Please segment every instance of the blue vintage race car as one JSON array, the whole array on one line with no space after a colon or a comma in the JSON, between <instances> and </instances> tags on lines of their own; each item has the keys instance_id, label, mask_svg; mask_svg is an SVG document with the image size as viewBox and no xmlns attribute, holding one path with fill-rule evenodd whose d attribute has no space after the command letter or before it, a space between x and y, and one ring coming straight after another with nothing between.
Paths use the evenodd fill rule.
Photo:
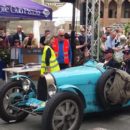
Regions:
<instances>
[{"instance_id":1,"label":"blue vintage race car","mask_svg":"<svg viewBox=\"0 0 130 130\"><path fill-rule=\"evenodd\" d=\"M42 114L42 126L43 126L42 130L78 130L82 122L83 114L88 113L104 111L108 110L122 107L129 106L130 104L129 100L124 102L120 102L116 103L109 99L108 95L108 91L110 90L115 78L115 69L107 69L102 66L93 60L88 60L85 64L81 66L73 67L58 72L47 74L43 77L41 81L39 82L43 89L38 90L31 79L23 75L13 76L11 81L3 86L0 92L0 117L7 122L18 122L24 120L29 114L36 115ZM43 100L41 96L39 99L39 93L43 94Z\"/></svg>"}]
</instances>

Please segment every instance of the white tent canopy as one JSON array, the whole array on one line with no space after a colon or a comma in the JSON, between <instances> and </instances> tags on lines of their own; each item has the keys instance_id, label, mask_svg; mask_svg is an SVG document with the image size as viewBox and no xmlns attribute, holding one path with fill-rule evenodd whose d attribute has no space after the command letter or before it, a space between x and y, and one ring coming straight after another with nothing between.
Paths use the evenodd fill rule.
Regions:
<instances>
[{"instance_id":1,"label":"white tent canopy","mask_svg":"<svg viewBox=\"0 0 130 130\"><path fill-rule=\"evenodd\" d=\"M53 14L52 18L53 16L52 20L55 21L63 21L61 22L65 21L63 22L68 21L72 21L73 11L73 5L70 3L66 3L65 5L61 7L57 10L53 12ZM76 7L75 9L75 21L80 21L80 9L79 11Z\"/></svg>"}]
</instances>

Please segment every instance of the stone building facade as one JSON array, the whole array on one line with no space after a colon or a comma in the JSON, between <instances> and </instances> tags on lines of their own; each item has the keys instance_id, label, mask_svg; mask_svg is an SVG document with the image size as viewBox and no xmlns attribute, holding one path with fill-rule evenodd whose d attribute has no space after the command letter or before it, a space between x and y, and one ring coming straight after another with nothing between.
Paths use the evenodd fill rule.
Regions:
<instances>
[{"instance_id":1,"label":"stone building facade","mask_svg":"<svg viewBox=\"0 0 130 130\"><path fill-rule=\"evenodd\" d=\"M101 25L104 26L109 26L115 24L122 24L130 22L130 0L101 0L100 9L101 9L100 13L101 21ZM85 1L87 0L80 0L79 5L81 4L85 4ZM79 7L80 9L80 6Z\"/></svg>"},{"instance_id":2,"label":"stone building facade","mask_svg":"<svg viewBox=\"0 0 130 130\"><path fill-rule=\"evenodd\" d=\"M101 14L100 12L101 18L101 25L104 26L109 26L115 24L122 24L130 22L130 0L101 0ZM34 21L29 20L29 21L22 20L18 21L1 21L0 19L0 25L7 29L10 33L14 33L16 30L16 26L20 24L21 25L23 26L25 32L28 32L26 33L33 31ZM53 24L49 21L40 20L40 33L43 34L45 29L49 29L53 30L54 28ZM60 6L63 4L58 4L58 0L32 0L41 4L45 4L56 9L54 6ZM76 5L80 10L80 4L87 0L76 0Z\"/></svg>"},{"instance_id":3,"label":"stone building facade","mask_svg":"<svg viewBox=\"0 0 130 130\"><path fill-rule=\"evenodd\" d=\"M106 26L114 24L126 23L130 22L130 0L101 0L101 22L103 26Z\"/></svg>"}]
</instances>

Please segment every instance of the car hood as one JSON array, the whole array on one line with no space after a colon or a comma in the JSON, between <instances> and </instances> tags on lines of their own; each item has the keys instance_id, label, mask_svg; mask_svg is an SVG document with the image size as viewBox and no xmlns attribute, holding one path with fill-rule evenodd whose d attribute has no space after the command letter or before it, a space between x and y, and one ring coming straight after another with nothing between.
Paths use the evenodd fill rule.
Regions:
<instances>
[{"instance_id":1,"label":"car hood","mask_svg":"<svg viewBox=\"0 0 130 130\"><path fill-rule=\"evenodd\" d=\"M95 84L101 75L103 70L100 69L95 66L91 65L88 65L84 64L83 66L73 67L62 70L59 72L52 73L53 77L54 76L56 83L58 86L66 84L76 85L87 84L88 82L94 84Z\"/></svg>"}]
</instances>

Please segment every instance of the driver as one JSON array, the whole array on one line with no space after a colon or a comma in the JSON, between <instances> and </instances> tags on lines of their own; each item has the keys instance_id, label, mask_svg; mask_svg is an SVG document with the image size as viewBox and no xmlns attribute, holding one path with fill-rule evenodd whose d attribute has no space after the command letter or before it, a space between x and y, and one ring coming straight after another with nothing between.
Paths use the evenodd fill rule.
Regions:
<instances>
[{"instance_id":1,"label":"driver","mask_svg":"<svg viewBox=\"0 0 130 130\"><path fill-rule=\"evenodd\" d=\"M107 66L115 68L120 68L121 67L120 63L119 63L115 60L113 55L114 53L114 52L112 48L109 48L103 52L104 56L104 66Z\"/></svg>"}]
</instances>

